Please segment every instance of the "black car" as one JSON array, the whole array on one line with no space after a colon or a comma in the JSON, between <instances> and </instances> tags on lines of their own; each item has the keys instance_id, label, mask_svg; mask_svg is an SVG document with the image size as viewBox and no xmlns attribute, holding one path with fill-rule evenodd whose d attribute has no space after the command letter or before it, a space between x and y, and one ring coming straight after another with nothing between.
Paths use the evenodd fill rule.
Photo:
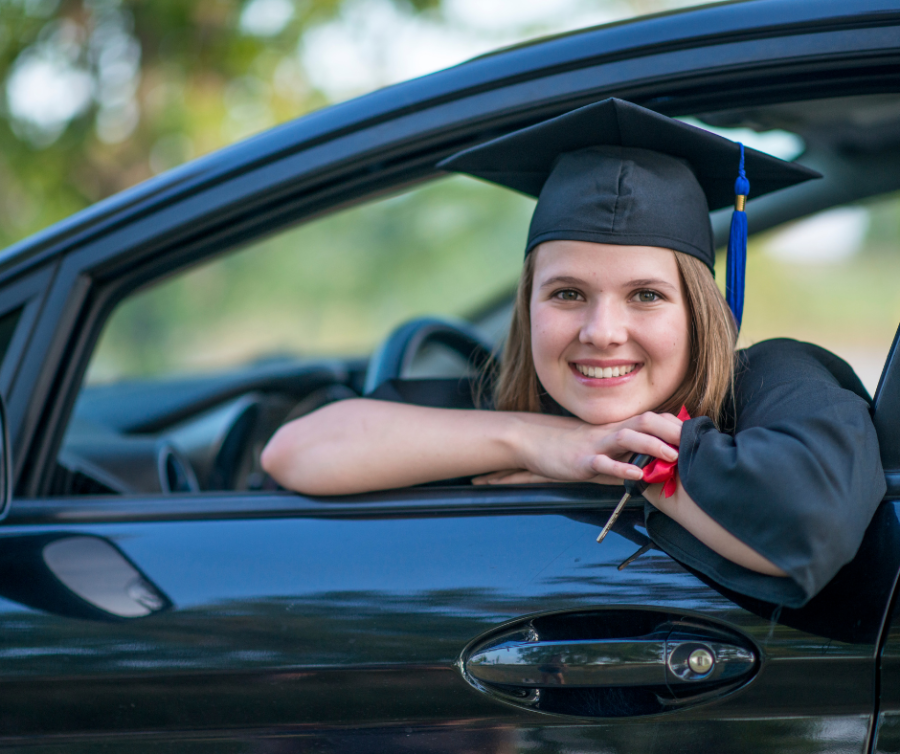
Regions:
<instances>
[{"instance_id":1,"label":"black car","mask_svg":"<svg viewBox=\"0 0 900 754\"><path fill-rule=\"evenodd\" d=\"M0 743L43 751L121 750L323 752L900 751L900 624L893 614L900 546L900 353L888 347L873 406L889 488L856 558L804 609L788 609L746 598L674 560L647 539L640 506L629 507L601 547L594 540L622 490L591 485L427 486L339 498L310 498L278 489L259 469L259 449L281 422L334 400L367 393L386 378L460 373L500 342L529 209L514 198L477 219L484 243L459 265L478 274L459 283L440 248L372 264L366 244L399 245L380 218L404 211L411 227L426 204L437 218L458 189L477 210L489 189L439 174L434 164L459 149L612 95L711 127L790 131L806 143L800 159L827 177L748 204L751 232L900 189L900 6L890 0L750 0L589 29L515 47L309 115L130 189L0 254L0 385L6 408L0 482L8 510L0 535ZM353 280L392 272L399 281L390 296L353 314L353 333L379 333L380 322L399 324L371 357L350 337L324 356L262 358L228 369L169 370L175 352L195 356L204 334L176 333L170 342L145 344L159 361L112 380L102 357L140 342L137 314L184 303L174 294L146 298L212 268L206 262L258 266L262 249L280 245L310 265L281 271L281 284L295 286L297 305L330 306L329 274L352 300ZM276 343L288 319L243 327L246 312L224 296L206 324L228 321L226 343ZM404 273L419 264L439 273L457 308L474 313L466 323L427 308L440 284L404 295ZM521 236L491 236L500 220L520 229ZM331 319L299 333L315 345ZM440 234L450 244L460 220L451 213ZM329 256L332 243L353 250L339 265ZM363 213L349 239L348 213ZM723 241L727 217L714 224Z\"/></svg>"}]
</instances>

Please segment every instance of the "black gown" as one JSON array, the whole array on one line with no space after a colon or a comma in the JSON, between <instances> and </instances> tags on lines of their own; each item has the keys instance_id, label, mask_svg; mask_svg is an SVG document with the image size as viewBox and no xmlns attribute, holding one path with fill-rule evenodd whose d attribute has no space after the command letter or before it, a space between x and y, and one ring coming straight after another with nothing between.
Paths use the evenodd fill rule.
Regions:
<instances>
[{"instance_id":1,"label":"black gown","mask_svg":"<svg viewBox=\"0 0 900 754\"><path fill-rule=\"evenodd\" d=\"M764 576L734 564L706 547L678 524L648 504L645 517L649 535L662 550L721 585L744 595L795 608L809 602L855 554L886 488L868 394L847 362L815 345L784 339L764 341L738 353L734 401L728 412L726 431L718 431L707 416L690 420L683 426L678 469L684 488L697 505L733 535L783 570L788 577ZM465 382L438 380L396 380L385 384L371 397L446 408L473 408L471 393Z\"/></svg>"}]
</instances>

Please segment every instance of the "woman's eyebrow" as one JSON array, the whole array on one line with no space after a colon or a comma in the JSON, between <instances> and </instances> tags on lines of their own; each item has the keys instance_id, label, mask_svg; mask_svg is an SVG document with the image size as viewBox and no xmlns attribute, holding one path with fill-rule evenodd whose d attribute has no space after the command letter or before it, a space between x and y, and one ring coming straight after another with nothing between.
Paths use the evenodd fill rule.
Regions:
<instances>
[{"instance_id":1,"label":"woman's eyebrow","mask_svg":"<svg viewBox=\"0 0 900 754\"><path fill-rule=\"evenodd\" d=\"M621 286L625 288L656 287L663 287L675 290L676 286L664 279L648 278L644 279L637 279L626 282ZM562 275L558 275L540 283L539 288L540 289L560 284L567 285L585 285L585 281L577 277Z\"/></svg>"},{"instance_id":2,"label":"woman's eyebrow","mask_svg":"<svg viewBox=\"0 0 900 754\"><path fill-rule=\"evenodd\" d=\"M650 287L663 287L675 290L676 286L669 282L663 279L651 279L638 279L627 282L623 287L631 288Z\"/></svg>"},{"instance_id":3,"label":"woman's eyebrow","mask_svg":"<svg viewBox=\"0 0 900 754\"><path fill-rule=\"evenodd\" d=\"M585 281L579 278L570 276L559 275L542 282L539 287L541 289L554 285L560 284L569 285L585 285Z\"/></svg>"}]
</instances>

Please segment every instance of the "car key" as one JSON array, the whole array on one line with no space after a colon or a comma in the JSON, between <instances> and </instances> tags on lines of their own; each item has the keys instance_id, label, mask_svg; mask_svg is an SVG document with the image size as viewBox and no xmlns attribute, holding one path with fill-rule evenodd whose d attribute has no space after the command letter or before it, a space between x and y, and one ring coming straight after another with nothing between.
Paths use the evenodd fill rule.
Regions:
<instances>
[{"instance_id":1,"label":"car key","mask_svg":"<svg viewBox=\"0 0 900 754\"><path fill-rule=\"evenodd\" d=\"M626 491L612 513L607 523L602 530L597 538L598 543L602 542L619 516L624 507L630 498L636 495L640 495L650 485L643 479L625 479L624 484ZM655 457L647 454L635 454L628 462L642 469L646 467Z\"/></svg>"}]
</instances>

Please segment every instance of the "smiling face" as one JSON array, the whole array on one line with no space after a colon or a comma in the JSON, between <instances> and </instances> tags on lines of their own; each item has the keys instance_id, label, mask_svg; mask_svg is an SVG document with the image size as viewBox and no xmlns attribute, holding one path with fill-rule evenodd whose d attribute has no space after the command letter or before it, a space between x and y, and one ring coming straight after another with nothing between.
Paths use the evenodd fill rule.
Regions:
<instances>
[{"instance_id":1,"label":"smiling face","mask_svg":"<svg viewBox=\"0 0 900 754\"><path fill-rule=\"evenodd\" d=\"M532 354L538 379L553 399L580 419L597 425L623 420L660 406L684 383L690 364L690 315L674 253L666 248L636 246L624 246L576 241L548 241L537 247L530 308Z\"/></svg>"}]
</instances>

